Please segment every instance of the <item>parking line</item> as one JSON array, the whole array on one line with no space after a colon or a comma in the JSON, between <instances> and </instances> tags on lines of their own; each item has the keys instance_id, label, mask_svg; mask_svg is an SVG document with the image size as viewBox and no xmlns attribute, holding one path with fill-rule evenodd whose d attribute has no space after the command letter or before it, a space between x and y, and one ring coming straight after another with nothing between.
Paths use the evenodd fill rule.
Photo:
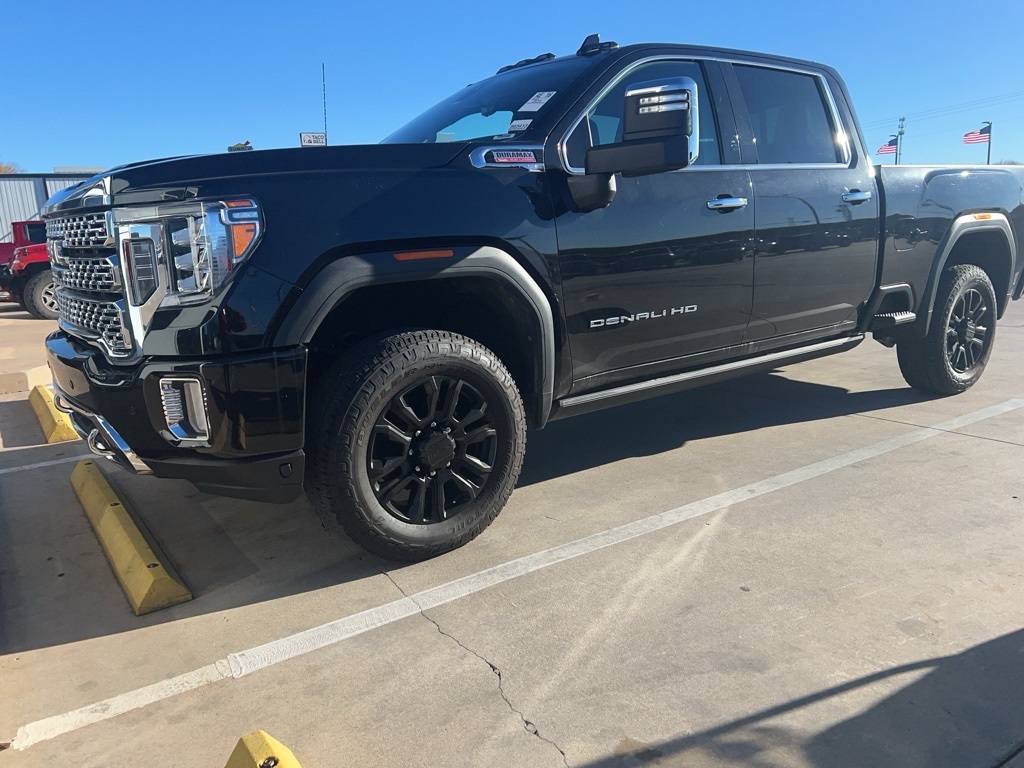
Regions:
<instances>
[{"instance_id":1,"label":"parking line","mask_svg":"<svg viewBox=\"0 0 1024 768\"><path fill-rule=\"evenodd\" d=\"M203 686L226 679L236 679L419 613L423 610L438 607L539 570L777 491L961 428L1024 407L1024 399L1013 399L861 448L598 533L507 562L372 609L348 616L256 647L240 651L199 669L69 712L40 720L19 728L12 747L19 750Z\"/></svg>"},{"instance_id":2,"label":"parking line","mask_svg":"<svg viewBox=\"0 0 1024 768\"><path fill-rule=\"evenodd\" d=\"M35 469L42 468L77 461L82 459L93 458L93 454L80 454L47 461L5 468L0 469L0 476Z\"/></svg>"}]
</instances>

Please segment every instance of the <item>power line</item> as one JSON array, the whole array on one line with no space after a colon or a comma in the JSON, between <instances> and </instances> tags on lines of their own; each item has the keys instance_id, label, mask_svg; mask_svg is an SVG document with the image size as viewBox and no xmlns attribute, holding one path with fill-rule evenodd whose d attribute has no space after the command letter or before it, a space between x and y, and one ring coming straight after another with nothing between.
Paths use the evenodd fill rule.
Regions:
<instances>
[{"instance_id":1,"label":"power line","mask_svg":"<svg viewBox=\"0 0 1024 768\"><path fill-rule=\"evenodd\" d=\"M914 113L907 113L905 117L919 120L934 119L964 112L983 107L999 105L1024 99L1024 91L1018 91L962 103L939 107ZM869 121L862 124L863 128L880 127L897 121L899 117L892 117L882 120Z\"/></svg>"}]
</instances>

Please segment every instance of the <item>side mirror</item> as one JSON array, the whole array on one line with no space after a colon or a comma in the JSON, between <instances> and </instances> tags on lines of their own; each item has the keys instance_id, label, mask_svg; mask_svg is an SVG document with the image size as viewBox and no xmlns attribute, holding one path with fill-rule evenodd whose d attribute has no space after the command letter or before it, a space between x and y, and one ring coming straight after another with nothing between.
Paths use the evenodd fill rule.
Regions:
<instances>
[{"instance_id":1,"label":"side mirror","mask_svg":"<svg viewBox=\"0 0 1024 768\"><path fill-rule=\"evenodd\" d=\"M636 84L625 95L621 142L593 147L586 152L585 167L587 174L601 174L622 173L623 177L635 177L685 168L697 159L699 148L698 95L696 82L692 78L676 77Z\"/></svg>"}]
</instances>

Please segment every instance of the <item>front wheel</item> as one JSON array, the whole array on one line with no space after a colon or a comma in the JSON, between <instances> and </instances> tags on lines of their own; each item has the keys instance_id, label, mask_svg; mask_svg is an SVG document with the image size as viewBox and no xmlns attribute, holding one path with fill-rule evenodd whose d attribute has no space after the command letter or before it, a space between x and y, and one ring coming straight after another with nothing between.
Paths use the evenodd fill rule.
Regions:
<instances>
[{"instance_id":1,"label":"front wheel","mask_svg":"<svg viewBox=\"0 0 1024 768\"><path fill-rule=\"evenodd\" d=\"M34 318L51 320L57 319L59 312L56 291L51 270L47 269L32 276L25 285L22 297L24 307Z\"/></svg>"},{"instance_id":2,"label":"front wheel","mask_svg":"<svg viewBox=\"0 0 1024 768\"><path fill-rule=\"evenodd\" d=\"M366 340L345 353L321 381L310 411L306 491L328 529L339 526L369 552L391 559L413 561L426 559L460 547L480 534L502 510L519 476L525 448L525 417L521 399L512 377L497 356L477 341L452 333L432 330L402 333Z\"/></svg>"},{"instance_id":3,"label":"front wheel","mask_svg":"<svg viewBox=\"0 0 1024 768\"><path fill-rule=\"evenodd\" d=\"M997 303L994 289L986 272L976 265L957 265L945 271L940 283L928 333L924 338L909 338L898 341L897 348L900 370L909 385L925 392L942 395L958 394L973 386L981 377L991 354L996 330Z\"/></svg>"}]
</instances>

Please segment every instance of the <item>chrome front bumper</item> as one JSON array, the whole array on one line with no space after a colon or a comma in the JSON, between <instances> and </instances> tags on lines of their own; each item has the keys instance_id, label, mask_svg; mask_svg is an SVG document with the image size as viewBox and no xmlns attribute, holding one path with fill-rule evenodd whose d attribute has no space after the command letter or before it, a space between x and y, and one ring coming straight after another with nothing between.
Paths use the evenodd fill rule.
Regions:
<instances>
[{"instance_id":1,"label":"chrome front bumper","mask_svg":"<svg viewBox=\"0 0 1024 768\"><path fill-rule=\"evenodd\" d=\"M86 442L90 450L95 454L111 461L130 472L141 475L152 474L152 470L135 453L131 448L109 423L100 415L89 411L74 402L54 382L54 405L61 411L71 416L72 423L76 431Z\"/></svg>"}]
</instances>

